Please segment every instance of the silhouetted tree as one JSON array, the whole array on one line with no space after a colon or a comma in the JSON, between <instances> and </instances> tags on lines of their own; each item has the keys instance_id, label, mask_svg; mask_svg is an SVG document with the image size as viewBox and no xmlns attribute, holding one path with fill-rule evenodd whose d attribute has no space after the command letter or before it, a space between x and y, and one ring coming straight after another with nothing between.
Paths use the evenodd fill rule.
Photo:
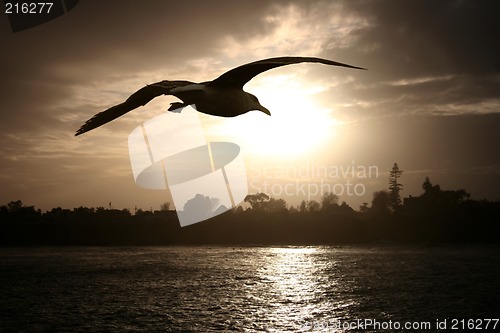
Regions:
<instances>
[{"instance_id":1,"label":"silhouetted tree","mask_svg":"<svg viewBox=\"0 0 500 333\"><path fill-rule=\"evenodd\" d=\"M17 201L12 201L7 204L7 206L2 206L1 211L1 215L6 221L27 222L34 222L38 220L41 216L41 210L36 210L34 206L24 206L21 200L15 200Z\"/></svg>"},{"instance_id":2,"label":"silhouetted tree","mask_svg":"<svg viewBox=\"0 0 500 333\"><path fill-rule=\"evenodd\" d=\"M387 191L377 191L379 192L374 192L372 201L372 205L370 211L373 215L380 216L385 216L390 215L391 211L391 194Z\"/></svg>"},{"instance_id":3,"label":"silhouetted tree","mask_svg":"<svg viewBox=\"0 0 500 333\"><path fill-rule=\"evenodd\" d=\"M140 208L135 212L135 218L140 219L138 220L144 219L148 217L154 216L153 215L153 214L150 210L146 210L146 211Z\"/></svg>"},{"instance_id":4,"label":"silhouetted tree","mask_svg":"<svg viewBox=\"0 0 500 333\"><path fill-rule=\"evenodd\" d=\"M267 201L265 201L261 203L259 208L267 212L286 212L288 208L285 200L281 198L277 199L273 198L271 198Z\"/></svg>"},{"instance_id":5,"label":"silhouetted tree","mask_svg":"<svg viewBox=\"0 0 500 333\"><path fill-rule=\"evenodd\" d=\"M339 198L336 194L329 192L323 194L321 200L321 210L324 211L334 211L335 209L339 207Z\"/></svg>"},{"instance_id":6,"label":"silhouetted tree","mask_svg":"<svg viewBox=\"0 0 500 333\"><path fill-rule=\"evenodd\" d=\"M15 200L17 201L13 201L9 202L7 206L10 213L13 213L21 210L23 206L23 204L21 200Z\"/></svg>"},{"instance_id":7,"label":"silhouetted tree","mask_svg":"<svg viewBox=\"0 0 500 333\"><path fill-rule=\"evenodd\" d=\"M470 194L464 190L462 189L458 189L460 190L448 191L444 191L444 193L446 197L448 202L453 205L459 205L470 198Z\"/></svg>"},{"instance_id":8,"label":"silhouetted tree","mask_svg":"<svg viewBox=\"0 0 500 333\"><path fill-rule=\"evenodd\" d=\"M160 205L160 210L162 211L166 211L170 210L170 206L171 206L170 202L166 202Z\"/></svg>"},{"instance_id":9,"label":"silhouetted tree","mask_svg":"<svg viewBox=\"0 0 500 333\"><path fill-rule=\"evenodd\" d=\"M218 210L226 211L228 209L224 206L219 205L220 200L217 198L213 198L200 194L196 194L193 198L188 200L183 207L183 211L179 212L183 214L190 219L199 220L206 219L218 214Z\"/></svg>"},{"instance_id":10,"label":"silhouetted tree","mask_svg":"<svg viewBox=\"0 0 500 333\"><path fill-rule=\"evenodd\" d=\"M441 191L440 186L438 185L433 186L429 178L430 177L426 177L423 184L422 185L424 192L423 196L425 196L429 198L434 198L438 196Z\"/></svg>"},{"instance_id":11,"label":"silhouetted tree","mask_svg":"<svg viewBox=\"0 0 500 333\"><path fill-rule=\"evenodd\" d=\"M77 220L84 221L88 221L92 220L92 217L95 212L94 208L89 208L81 206L82 207L74 208L73 211L74 215Z\"/></svg>"},{"instance_id":12,"label":"silhouetted tree","mask_svg":"<svg viewBox=\"0 0 500 333\"><path fill-rule=\"evenodd\" d=\"M303 199L298 207L298 211L301 212L307 212L307 202L304 200Z\"/></svg>"},{"instance_id":13,"label":"silhouetted tree","mask_svg":"<svg viewBox=\"0 0 500 333\"><path fill-rule=\"evenodd\" d=\"M423 184L422 185L423 191L424 189L424 194L429 192L432 191L433 186L431 182L430 183L430 179L427 175L426 177Z\"/></svg>"},{"instance_id":14,"label":"silhouetted tree","mask_svg":"<svg viewBox=\"0 0 500 333\"><path fill-rule=\"evenodd\" d=\"M236 207L231 211L236 214L240 214L244 212L244 210L242 206L238 206Z\"/></svg>"},{"instance_id":15,"label":"silhouetted tree","mask_svg":"<svg viewBox=\"0 0 500 333\"><path fill-rule=\"evenodd\" d=\"M310 212L316 212L320 211L321 207L320 203L314 200L311 200L307 202L307 211Z\"/></svg>"},{"instance_id":16,"label":"silhouetted tree","mask_svg":"<svg viewBox=\"0 0 500 333\"><path fill-rule=\"evenodd\" d=\"M6 222L9 217L9 211L7 206L3 205L1 206L0 207L0 223L2 222Z\"/></svg>"},{"instance_id":17,"label":"silhouetted tree","mask_svg":"<svg viewBox=\"0 0 500 333\"><path fill-rule=\"evenodd\" d=\"M471 196L464 189L457 190L441 190L440 185L433 185L430 181L429 177L426 177L422 186L424 190L422 197L428 201L435 204L446 205L450 205L455 206L460 204Z\"/></svg>"},{"instance_id":18,"label":"silhouetted tree","mask_svg":"<svg viewBox=\"0 0 500 333\"><path fill-rule=\"evenodd\" d=\"M267 194L263 193L258 193L254 194L250 194L245 197L244 201L250 204L252 209L258 209L262 208L263 203L264 203L270 200L270 198Z\"/></svg>"},{"instance_id":19,"label":"silhouetted tree","mask_svg":"<svg viewBox=\"0 0 500 333\"><path fill-rule=\"evenodd\" d=\"M340 213L346 215L348 215L354 212L354 209L348 205L344 200L341 205L338 208Z\"/></svg>"},{"instance_id":20,"label":"silhouetted tree","mask_svg":"<svg viewBox=\"0 0 500 333\"><path fill-rule=\"evenodd\" d=\"M360 212L363 213L367 213L369 210L368 204L369 203L365 202L361 205L363 206L360 206Z\"/></svg>"},{"instance_id":21,"label":"silhouetted tree","mask_svg":"<svg viewBox=\"0 0 500 333\"><path fill-rule=\"evenodd\" d=\"M390 204L391 206L394 210L401 206L402 201L401 200L400 192L403 186L403 185L399 183L399 179L403 173L403 170L400 170L396 162L394 165L391 171L390 172L389 180L390 200Z\"/></svg>"},{"instance_id":22,"label":"silhouetted tree","mask_svg":"<svg viewBox=\"0 0 500 333\"><path fill-rule=\"evenodd\" d=\"M310 201L302 200L300 204L297 208L298 211L302 213L313 212L317 212L321 210L321 204L318 202L314 200L308 200Z\"/></svg>"}]
</instances>

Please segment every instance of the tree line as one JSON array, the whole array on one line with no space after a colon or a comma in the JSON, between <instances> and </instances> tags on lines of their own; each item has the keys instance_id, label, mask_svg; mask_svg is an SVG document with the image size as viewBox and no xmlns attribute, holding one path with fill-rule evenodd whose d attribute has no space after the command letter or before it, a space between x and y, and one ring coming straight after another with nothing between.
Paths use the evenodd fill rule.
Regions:
<instances>
[{"instance_id":1,"label":"tree line","mask_svg":"<svg viewBox=\"0 0 500 333\"><path fill-rule=\"evenodd\" d=\"M400 193L402 186L399 181L403 171L395 164L390 174L388 190L374 192L371 204L365 203L356 211L333 193L324 193L320 201L305 200L296 206L289 206L285 200L260 193L248 195L245 200L249 208L240 207L202 222L182 228L178 224L176 212L168 209L170 205L164 204L160 210L136 210L134 215L127 209L122 210L100 207L96 208L80 207L72 209L54 208L44 213L32 206L26 206L20 201L12 201L0 207L0 245L150 245L195 244L329 244L394 242L401 243L427 242L436 243L448 242L460 243L477 242L500 243L500 202L472 200L465 190L442 190L439 185L433 185L427 176L422 183L422 195L401 199Z\"/></svg>"}]
</instances>

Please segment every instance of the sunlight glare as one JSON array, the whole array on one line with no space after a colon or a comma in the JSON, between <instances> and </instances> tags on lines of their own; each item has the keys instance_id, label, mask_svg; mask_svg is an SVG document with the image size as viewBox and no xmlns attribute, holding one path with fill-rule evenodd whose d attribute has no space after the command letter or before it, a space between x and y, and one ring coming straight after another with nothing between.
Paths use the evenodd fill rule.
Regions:
<instances>
[{"instance_id":1,"label":"sunlight glare","mask_svg":"<svg viewBox=\"0 0 500 333\"><path fill-rule=\"evenodd\" d=\"M313 95L321 91L323 87L310 87L303 89L301 84L284 76L279 76L257 81L261 83L247 90L259 98L260 103L271 111L272 116L268 116L258 111L252 111L238 117L222 120L214 130L219 134L231 137L238 143L251 152L263 155L271 155L277 157L291 157L318 149L332 140L336 122L330 115L330 110L319 108L314 100Z\"/></svg>"}]
</instances>

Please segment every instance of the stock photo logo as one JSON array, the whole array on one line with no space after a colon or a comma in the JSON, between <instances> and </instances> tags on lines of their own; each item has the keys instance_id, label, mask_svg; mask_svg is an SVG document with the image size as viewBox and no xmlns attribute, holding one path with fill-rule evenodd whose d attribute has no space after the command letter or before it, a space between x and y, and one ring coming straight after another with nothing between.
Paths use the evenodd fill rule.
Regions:
<instances>
[{"instance_id":1,"label":"stock photo logo","mask_svg":"<svg viewBox=\"0 0 500 333\"><path fill-rule=\"evenodd\" d=\"M147 189L170 189L181 227L206 220L225 212L235 207L244 200L248 193L247 177L245 166L240 147L236 144L231 142L207 142L197 111L191 106L183 108L162 114L145 122L130 133L128 140L129 153L132 170L135 181L138 186Z\"/></svg>"}]
</instances>

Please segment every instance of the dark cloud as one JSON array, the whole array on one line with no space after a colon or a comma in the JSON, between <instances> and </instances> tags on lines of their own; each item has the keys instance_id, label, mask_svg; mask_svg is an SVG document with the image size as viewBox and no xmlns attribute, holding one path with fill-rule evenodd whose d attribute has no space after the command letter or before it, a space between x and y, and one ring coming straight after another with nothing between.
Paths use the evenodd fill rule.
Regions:
<instances>
[{"instance_id":1,"label":"dark cloud","mask_svg":"<svg viewBox=\"0 0 500 333\"><path fill-rule=\"evenodd\" d=\"M358 33L357 45L360 52L367 52L369 67L378 69L388 78L457 74L486 75L500 73L500 45L497 40L500 32L500 23L497 17L500 7L497 1L452 0L435 2L414 0L406 1L388 0L390 1L352 1L346 2L348 10L367 18L371 25Z\"/></svg>"},{"instance_id":2,"label":"dark cloud","mask_svg":"<svg viewBox=\"0 0 500 333\"><path fill-rule=\"evenodd\" d=\"M346 102L354 106L347 108L354 116L361 115L367 117L385 114L399 115L409 113L453 114L462 113L487 113L500 111L500 44L497 40L500 33L500 22L497 18L497 14L500 10L500 4L496 1L441 1L437 2L421 1L389 1L347 1L343 2L347 15L364 17L368 23L353 33L355 42L349 49L338 48L332 43L331 53L343 58L350 58L356 63L369 69L368 73L356 76L356 80L342 87L345 96L350 97ZM374 107L359 107L360 104Z\"/></svg>"}]
</instances>

